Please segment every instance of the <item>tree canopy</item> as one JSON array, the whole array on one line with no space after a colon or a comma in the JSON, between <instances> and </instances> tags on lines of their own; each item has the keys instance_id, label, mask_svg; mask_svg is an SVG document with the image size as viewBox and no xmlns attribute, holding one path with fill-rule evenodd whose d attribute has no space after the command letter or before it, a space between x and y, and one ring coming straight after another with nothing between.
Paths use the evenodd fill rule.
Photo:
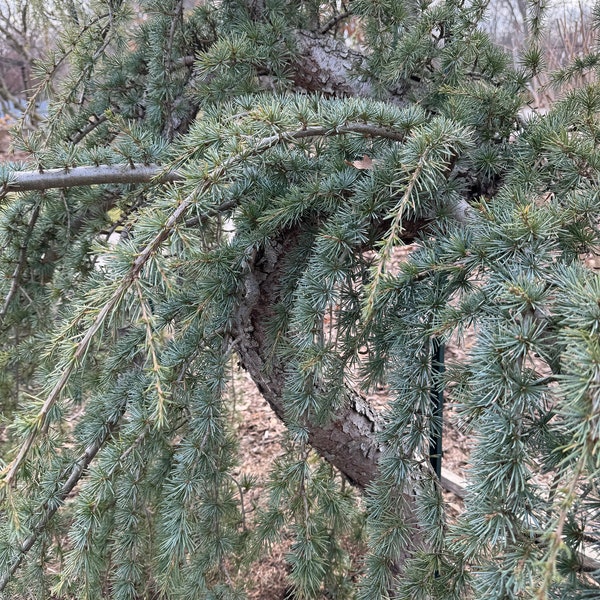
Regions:
<instances>
[{"instance_id":1,"label":"tree canopy","mask_svg":"<svg viewBox=\"0 0 600 600\"><path fill-rule=\"evenodd\" d=\"M448 599L596 598L600 592L600 563L589 558L600 546L600 278L588 259L599 249L600 86L578 83L598 70L598 53L578 57L552 78L562 98L545 113L525 112L532 83L544 68L543 33L545 2L531 1L528 44L516 64L482 29L488 3L482 0L407 1L225 0L91 0L72 7L53 55L39 65L33 99L49 96L49 114L39 129L16 128L16 144L31 155L30 163L0 169L0 361L0 399L3 418L0 542L0 589L12 598L244 598L246 574L280 536L290 534L289 577L293 598ZM274 459L263 502L249 516L244 497L256 482L237 475L236 408L228 391L237 364L247 371L287 430L285 453ZM451 396L453 420L473 440L463 513L450 520L432 457L431 441L442 425L433 397L444 387ZM464 356L441 369L439 348L468 336L475 340ZM367 546L359 572L351 568L345 538L364 534ZM365 393L383 383L389 388L389 407L379 413L365 400ZM415 243L406 262L394 260L397 247Z\"/></svg>"}]
</instances>

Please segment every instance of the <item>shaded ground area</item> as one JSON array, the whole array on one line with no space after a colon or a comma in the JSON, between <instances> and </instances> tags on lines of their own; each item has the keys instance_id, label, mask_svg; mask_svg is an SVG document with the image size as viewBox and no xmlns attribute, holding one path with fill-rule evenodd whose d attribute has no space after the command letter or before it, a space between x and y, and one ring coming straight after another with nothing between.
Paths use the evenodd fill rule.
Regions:
<instances>
[{"instance_id":1,"label":"shaded ground area","mask_svg":"<svg viewBox=\"0 0 600 600\"><path fill-rule=\"evenodd\" d=\"M275 457L283 453L282 445L284 428L247 374L243 372L237 372L234 377L232 394L236 407L236 427L240 448L241 464L237 475L247 475L256 478L258 484L247 493L245 500L247 516L252 521L252 514L259 505L265 505L264 486ZM270 552L264 556L249 575L248 588L248 599L257 600L271 598L275 600L284 599L287 593L289 583L286 578L287 568L285 557L292 539L271 546Z\"/></svg>"},{"instance_id":2,"label":"shaded ground area","mask_svg":"<svg viewBox=\"0 0 600 600\"><path fill-rule=\"evenodd\" d=\"M264 484L267 480L274 458L283 453L282 443L285 429L283 425L276 417L247 374L239 371L235 376L235 382L233 394L238 414L236 425L240 447L241 463L238 474L252 475L259 482L249 493L246 499L250 521L254 508L266 502ZM248 599L253 600L285 600L289 589L289 583L286 576L288 569L285 557L292 540L284 537L284 541L273 546L269 554L264 556L249 575L248 582ZM443 466L463 478L468 463L470 439L453 427L449 413L444 428L444 453ZM463 509L462 500L450 492L444 492L449 518L455 518ZM383 389L369 397L374 404L382 408L388 403L387 390ZM462 349L456 347L447 349L448 360L454 360L464 353Z\"/></svg>"}]
</instances>

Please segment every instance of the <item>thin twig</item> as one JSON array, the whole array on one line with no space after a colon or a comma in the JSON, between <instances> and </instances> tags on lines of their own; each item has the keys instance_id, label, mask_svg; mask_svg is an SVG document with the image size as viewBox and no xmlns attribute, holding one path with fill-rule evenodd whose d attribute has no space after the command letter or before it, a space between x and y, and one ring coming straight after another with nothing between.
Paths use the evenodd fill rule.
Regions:
<instances>
[{"instance_id":1,"label":"thin twig","mask_svg":"<svg viewBox=\"0 0 600 600\"><path fill-rule=\"evenodd\" d=\"M145 326L146 332L146 345L149 349L152 362L152 372L155 382L154 382L157 395L157 405L155 408L155 414L156 422L161 428L166 420L165 411L165 407L167 403L167 395L161 386L160 365L157 351L155 347L152 325L152 318L147 306L140 283L137 279L135 282L135 288L140 304L140 308L142 315L142 320Z\"/></svg>"},{"instance_id":2,"label":"thin twig","mask_svg":"<svg viewBox=\"0 0 600 600\"><path fill-rule=\"evenodd\" d=\"M0 579L0 592L2 592L11 578L20 566L26 554L33 546L50 520L64 501L80 480L91 462L108 439L125 411L126 403L124 403L118 414L107 422L104 433L88 446L73 466L69 477L63 484L57 494L47 501L41 508L42 514L32 529L32 533L20 544L18 556L14 559Z\"/></svg>"},{"instance_id":3,"label":"thin twig","mask_svg":"<svg viewBox=\"0 0 600 600\"><path fill-rule=\"evenodd\" d=\"M341 21L347 18L353 14L350 10L340 14L332 18L326 25L321 28L320 34L325 34L334 27Z\"/></svg>"},{"instance_id":4,"label":"thin twig","mask_svg":"<svg viewBox=\"0 0 600 600\"><path fill-rule=\"evenodd\" d=\"M20 279L27 262L27 250L29 242L40 212L41 204L39 201L35 206L28 224L26 233L19 251L19 259L12 276L10 289L6 296L2 307L0 310L0 324L3 322L8 309L19 287Z\"/></svg>"},{"instance_id":5,"label":"thin twig","mask_svg":"<svg viewBox=\"0 0 600 600\"><path fill-rule=\"evenodd\" d=\"M101 124L107 121L108 118L106 114L103 114L98 117L96 117L92 120L74 136L71 140L73 144L76 144L83 140L87 135L95 129Z\"/></svg>"}]
</instances>

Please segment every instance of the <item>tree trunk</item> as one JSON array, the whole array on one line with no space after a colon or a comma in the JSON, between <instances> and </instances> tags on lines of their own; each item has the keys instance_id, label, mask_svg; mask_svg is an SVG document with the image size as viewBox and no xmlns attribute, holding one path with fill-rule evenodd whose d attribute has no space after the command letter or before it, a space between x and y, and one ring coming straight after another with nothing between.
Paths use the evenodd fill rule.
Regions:
<instances>
[{"instance_id":1,"label":"tree trunk","mask_svg":"<svg viewBox=\"0 0 600 600\"><path fill-rule=\"evenodd\" d=\"M285 264L294 251L304 231L299 226L288 231L277 240L271 240L261 253L257 253L249 267L249 273L246 277L246 294L238 309L234 333L241 364L247 371L277 416L285 423L285 412L282 398L286 379L287 365L274 351L268 331L269 320L274 316L274 308L280 299L282 278L286 271ZM378 461L382 450L376 435L381 428L382 419L372 408L364 396L351 388L347 388L344 406L329 423L322 425L308 423L309 443L320 455L337 468L354 484L363 489L374 479L378 469ZM405 224L406 239L411 239L423 222Z\"/></svg>"},{"instance_id":2,"label":"tree trunk","mask_svg":"<svg viewBox=\"0 0 600 600\"><path fill-rule=\"evenodd\" d=\"M298 242L303 231L297 227L278 240L269 242L267 247L255 257L246 280L246 295L239 308L236 321L235 332L240 361L278 417L285 422L282 397L286 378L286 364L273 352L272 343L267 329L269 321L274 315L274 307L280 299L281 281L285 271L285 261ZM380 427L380 421L364 397L349 388L344 408L338 412L333 420L324 426L309 425L309 441L317 452L336 467L353 483L363 488L375 477L380 450L375 434Z\"/></svg>"}]
</instances>

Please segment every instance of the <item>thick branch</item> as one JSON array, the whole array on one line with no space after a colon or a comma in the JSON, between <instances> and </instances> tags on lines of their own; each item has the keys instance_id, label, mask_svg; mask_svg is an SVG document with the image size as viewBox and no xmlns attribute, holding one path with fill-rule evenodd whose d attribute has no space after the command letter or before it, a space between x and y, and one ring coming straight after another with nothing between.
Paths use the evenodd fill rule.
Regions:
<instances>
[{"instance_id":1,"label":"thick branch","mask_svg":"<svg viewBox=\"0 0 600 600\"><path fill-rule=\"evenodd\" d=\"M288 365L273 352L273 341L269 334L269 322L275 315L275 308L280 299L282 283L287 272L286 263L302 235L301 226L286 232L278 241L269 243L262 254L249 267L246 284L246 295L240 306L235 321L235 332L240 361L278 417L285 422L285 411L283 399ZM312 446L318 453L335 466L350 480L363 489L373 480L377 472L381 449L376 434L381 427L380 417L372 410L366 399L354 390L347 388L344 406L327 425L308 424L309 440ZM407 222L407 235L411 236L416 233Z\"/></svg>"},{"instance_id":2,"label":"thick branch","mask_svg":"<svg viewBox=\"0 0 600 600\"><path fill-rule=\"evenodd\" d=\"M236 333L241 363L248 372L271 407L281 420L285 422L285 411L282 399L286 376L286 365L275 357L268 331L268 322L274 315L274 307L279 299L280 283L283 276L286 257L297 242L300 232L292 231L278 243L265 250L264 256L253 265L248 276L246 297L239 310L236 321ZM380 428L380 422L363 397L348 389L345 407L337 412L335 420L323 427L309 426L309 441L314 448L353 482L363 488L373 479L376 472L380 449L374 433Z\"/></svg>"},{"instance_id":3,"label":"thick branch","mask_svg":"<svg viewBox=\"0 0 600 600\"><path fill-rule=\"evenodd\" d=\"M9 192L18 192L56 188L65 188L98 184L132 184L145 183L154 180L158 182L164 182L181 180L182 176L175 171L165 173L163 167L156 165L143 165L137 164L132 166L122 165L81 166L68 169L52 169L44 171L16 171L11 174L11 179L0 188L0 197Z\"/></svg>"}]
</instances>

